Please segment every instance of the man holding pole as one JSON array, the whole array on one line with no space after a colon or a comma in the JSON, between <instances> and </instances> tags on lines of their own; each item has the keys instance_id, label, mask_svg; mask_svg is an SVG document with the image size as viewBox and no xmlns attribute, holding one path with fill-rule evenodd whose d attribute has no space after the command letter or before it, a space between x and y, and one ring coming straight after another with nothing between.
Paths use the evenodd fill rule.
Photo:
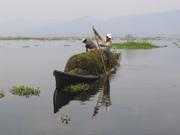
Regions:
<instances>
[{"instance_id":1,"label":"man holding pole","mask_svg":"<svg viewBox=\"0 0 180 135\"><path fill-rule=\"evenodd\" d=\"M105 40L103 40L94 27L93 25L92 29L95 36L96 41L99 47L100 48L105 50L105 61L107 65L107 67L110 67L110 56L111 58L110 46L112 43L112 38L111 34L107 34L104 39ZM100 42L97 40L99 40L103 43L98 43Z\"/></svg>"}]
</instances>

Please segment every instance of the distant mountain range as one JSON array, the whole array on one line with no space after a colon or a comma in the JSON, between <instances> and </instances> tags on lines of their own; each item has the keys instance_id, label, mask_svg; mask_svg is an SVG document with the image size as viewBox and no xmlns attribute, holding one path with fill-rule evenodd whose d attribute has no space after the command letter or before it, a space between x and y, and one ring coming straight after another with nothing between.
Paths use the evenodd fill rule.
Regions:
<instances>
[{"instance_id":1,"label":"distant mountain range","mask_svg":"<svg viewBox=\"0 0 180 135\"><path fill-rule=\"evenodd\" d=\"M97 19L90 17L83 17L67 22L37 21L30 22L26 21L17 21L7 24L0 24L0 36L35 36L62 35L67 36L88 35L92 34L91 29L92 26L94 25L100 33L104 33L108 32L111 33L116 36L128 34L148 34L153 35L151 34L159 35L157 34L170 35L180 35L180 11L168 11L166 12L154 13L145 15L129 16L122 16L116 17L109 19L103 20Z\"/></svg>"}]
</instances>

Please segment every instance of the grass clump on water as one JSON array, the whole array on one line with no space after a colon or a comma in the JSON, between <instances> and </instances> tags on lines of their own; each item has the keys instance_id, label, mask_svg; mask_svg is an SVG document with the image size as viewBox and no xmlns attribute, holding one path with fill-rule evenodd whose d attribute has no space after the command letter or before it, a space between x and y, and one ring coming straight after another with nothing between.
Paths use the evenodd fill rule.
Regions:
<instances>
[{"instance_id":1,"label":"grass clump on water","mask_svg":"<svg viewBox=\"0 0 180 135\"><path fill-rule=\"evenodd\" d=\"M71 121L71 117L69 115L65 115L61 117L61 121L63 124L67 124Z\"/></svg>"},{"instance_id":2,"label":"grass clump on water","mask_svg":"<svg viewBox=\"0 0 180 135\"><path fill-rule=\"evenodd\" d=\"M112 44L111 48L118 49L148 49L155 48L159 48L159 46L154 45L148 42L142 42L128 41L129 42L121 43L116 43Z\"/></svg>"},{"instance_id":3,"label":"grass clump on water","mask_svg":"<svg viewBox=\"0 0 180 135\"><path fill-rule=\"evenodd\" d=\"M5 95L4 91L2 90L0 90L0 98L4 97Z\"/></svg>"},{"instance_id":4,"label":"grass clump on water","mask_svg":"<svg viewBox=\"0 0 180 135\"><path fill-rule=\"evenodd\" d=\"M90 87L90 85L85 83L77 83L79 84L74 84L66 86L63 90L67 92L76 93L83 91L85 91L89 89Z\"/></svg>"},{"instance_id":5,"label":"grass clump on water","mask_svg":"<svg viewBox=\"0 0 180 135\"><path fill-rule=\"evenodd\" d=\"M34 95L39 95L40 93L40 89L38 88L34 88L22 85L20 86L13 86L10 91L13 95L25 96L28 97Z\"/></svg>"}]
</instances>

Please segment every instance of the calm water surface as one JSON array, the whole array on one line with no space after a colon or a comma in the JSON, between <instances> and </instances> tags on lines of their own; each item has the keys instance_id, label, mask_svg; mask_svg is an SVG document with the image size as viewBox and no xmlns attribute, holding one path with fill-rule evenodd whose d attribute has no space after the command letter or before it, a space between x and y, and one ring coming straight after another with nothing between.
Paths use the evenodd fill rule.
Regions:
<instances>
[{"instance_id":1,"label":"calm water surface","mask_svg":"<svg viewBox=\"0 0 180 135\"><path fill-rule=\"evenodd\" d=\"M168 47L148 50L121 50L122 56L120 67L117 72L110 81L110 90L107 94L110 99L108 99L109 104L102 103L99 105L95 116L93 117L97 103L102 95L102 90L98 91L91 95L88 99L83 101L77 98L73 100L69 100L69 103L59 108L58 112L54 113L54 109L53 98L55 90L55 80L53 74L54 69L63 71L67 60L71 56L85 50L79 41L0 41L0 89L4 90L6 94L5 98L0 99L0 135L111 135L171 135L180 135L180 60L180 40L166 40L152 41L155 43L161 45L168 45ZM17 86L20 85L26 85L34 87L40 87L41 91L40 96L25 97L13 96L8 90L13 86ZM61 117L65 115L71 116L71 121L67 124L61 123ZM174 42L178 42L177 46Z\"/></svg>"}]
</instances>

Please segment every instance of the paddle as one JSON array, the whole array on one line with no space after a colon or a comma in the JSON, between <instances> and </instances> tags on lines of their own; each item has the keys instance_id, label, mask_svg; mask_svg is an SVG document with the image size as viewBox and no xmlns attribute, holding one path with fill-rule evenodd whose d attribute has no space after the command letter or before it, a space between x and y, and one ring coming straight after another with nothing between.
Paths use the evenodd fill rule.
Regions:
<instances>
[{"instance_id":1,"label":"paddle","mask_svg":"<svg viewBox=\"0 0 180 135\"><path fill-rule=\"evenodd\" d=\"M95 39L98 45L99 50L100 48L100 44L99 46L98 37L101 41L102 40L101 36L100 36L94 27L93 25L92 29L95 36ZM107 75L107 72L104 60L103 55L101 52L100 50L100 52L101 58L104 69L104 70Z\"/></svg>"},{"instance_id":2,"label":"paddle","mask_svg":"<svg viewBox=\"0 0 180 135\"><path fill-rule=\"evenodd\" d=\"M94 33L95 37L97 38L98 37L100 40L103 40L102 37L98 33L94 27L94 26L92 27L93 33ZM96 37L96 36L98 36Z\"/></svg>"}]
</instances>

